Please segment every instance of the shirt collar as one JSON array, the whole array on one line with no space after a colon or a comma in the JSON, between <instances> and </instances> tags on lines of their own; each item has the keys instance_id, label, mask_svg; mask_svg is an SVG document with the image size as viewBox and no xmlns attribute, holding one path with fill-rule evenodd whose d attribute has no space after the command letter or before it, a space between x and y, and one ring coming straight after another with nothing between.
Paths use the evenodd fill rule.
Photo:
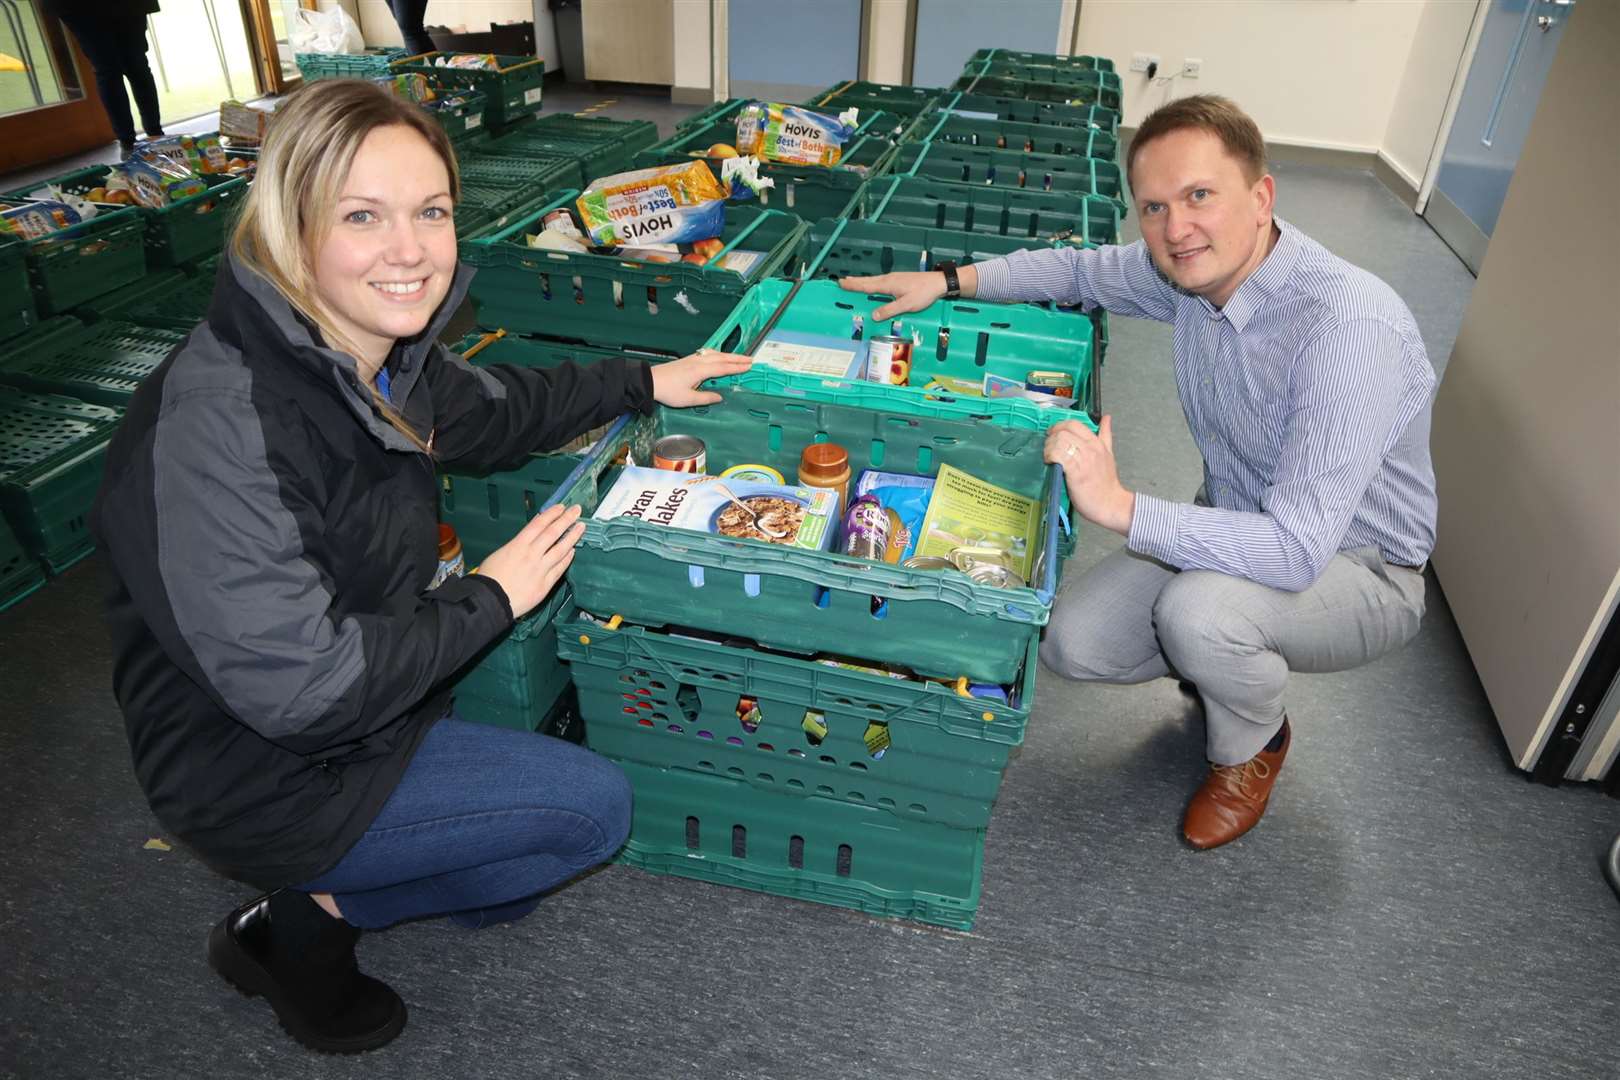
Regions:
<instances>
[{"instance_id":1,"label":"shirt collar","mask_svg":"<svg viewBox=\"0 0 1620 1080\"><path fill-rule=\"evenodd\" d=\"M1223 308L1217 308L1204 299L1200 298L1210 316L1216 318L1224 317L1239 333L1243 332L1265 300L1274 295L1288 278L1300 258L1301 236L1298 230L1281 219L1274 217L1273 221L1279 231L1278 241L1259 266L1238 288Z\"/></svg>"}]
</instances>

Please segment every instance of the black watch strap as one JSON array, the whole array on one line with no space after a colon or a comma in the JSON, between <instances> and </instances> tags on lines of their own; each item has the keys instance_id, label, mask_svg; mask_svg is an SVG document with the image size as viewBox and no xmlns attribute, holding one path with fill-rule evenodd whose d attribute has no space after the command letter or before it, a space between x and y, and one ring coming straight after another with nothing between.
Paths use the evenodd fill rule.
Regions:
<instances>
[{"instance_id":1,"label":"black watch strap","mask_svg":"<svg viewBox=\"0 0 1620 1080\"><path fill-rule=\"evenodd\" d=\"M946 288L945 299L954 299L960 298L960 282L956 263L947 261L940 264L939 268L945 276Z\"/></svg>"}]
</instances>

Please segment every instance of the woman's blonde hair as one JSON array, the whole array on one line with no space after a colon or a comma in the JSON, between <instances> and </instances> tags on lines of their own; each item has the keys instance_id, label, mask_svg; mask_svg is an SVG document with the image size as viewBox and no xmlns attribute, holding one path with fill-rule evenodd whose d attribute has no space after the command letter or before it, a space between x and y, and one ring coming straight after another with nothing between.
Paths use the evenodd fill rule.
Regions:
<instances>
[{"instance_id":1,"label":"woman's blonde hair","mask_svg":"<svg viewBox=\"0 0 1620 1080\"><path fill-rule=\"evenodd\" d=\"M272 284L296 311L318 327L327 344L359 358L360 351L338 328L338 319L316 289L315 257L335 222L340 192L363 140L376 128L401 124L419 133L446 164L452 202L460 201L459 173L453 148L441 126L420 107L375 84L361 80L335 79L315 81L294 93L277 111L260 154L257 173L232 236L233 258ZM372 385L371 397L385 419L421 450L429 451L429 445Z\"/></svg>"}]
</instances>

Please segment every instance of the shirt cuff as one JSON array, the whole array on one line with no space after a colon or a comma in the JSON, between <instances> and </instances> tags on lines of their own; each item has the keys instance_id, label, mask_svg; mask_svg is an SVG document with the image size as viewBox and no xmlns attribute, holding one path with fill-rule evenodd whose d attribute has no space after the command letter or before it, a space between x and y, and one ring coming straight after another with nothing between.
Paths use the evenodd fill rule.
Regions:
<instances>
[{"instance_id":1,"label":"shirt cuff","mask_svg":"<svg viewBox=\"0 0 1620 1080\"><path fill-rule=\"evenodd\" d=\"M977 283L973 298L989 301L1007 301L1013 299L1011 292L1011 272L1006 258L1000 257L973 263L977 276Z\"/></svg>"},{"instance_id":2,"label":"shirt cuff","mask_svg":"<svg viewBox=\"0 0 1620 1080\"><path fill-rule=\"evenodd\" d=\"M1163 499L1138 492L1135 497L1133 514L1127 538L1127 546L1133 551L1171 565L1177 565L1174 555L1180 526L1181 506Z\"/></svg>"}]
</instances>

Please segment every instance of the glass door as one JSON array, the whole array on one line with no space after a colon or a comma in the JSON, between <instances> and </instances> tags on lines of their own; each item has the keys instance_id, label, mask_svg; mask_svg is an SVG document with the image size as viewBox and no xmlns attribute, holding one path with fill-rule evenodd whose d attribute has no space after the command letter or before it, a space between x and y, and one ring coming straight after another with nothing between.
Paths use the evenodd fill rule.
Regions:
<instances>
[{"instance_id":1,"label":"glass door","mask_svg":"<svg viewBox=\"0 0 1620 1080\"><path fill-rule=\"evenodd\" d=\"M36 0L0 0L0 173L114 142L113 131L93 89L92 67L72 39L54 18L44 17Z\"/></svg>"}]
</instances>

